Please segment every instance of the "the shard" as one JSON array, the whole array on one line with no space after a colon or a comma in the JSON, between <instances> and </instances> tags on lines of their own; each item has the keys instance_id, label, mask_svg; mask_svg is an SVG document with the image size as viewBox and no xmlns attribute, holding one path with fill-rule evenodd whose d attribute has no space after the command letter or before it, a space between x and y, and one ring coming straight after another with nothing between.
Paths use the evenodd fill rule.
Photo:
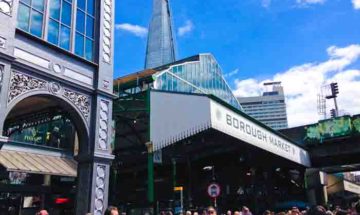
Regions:
<instances>
[{"instance_id":1,"label":"the shard","mask_svg":"<svg viewBox=\"0 0 360 215\"><path fill-rule=\"evenodd\" d=\"M169 4L169 0L153 0L153 8L151 21L149 27L148 40L147 45L145 65L145 69L155 68L160 66L174 62L176 58L175 55L174 39L173 35L171 17L171 13Z\"/></svg>"}]
</instances>

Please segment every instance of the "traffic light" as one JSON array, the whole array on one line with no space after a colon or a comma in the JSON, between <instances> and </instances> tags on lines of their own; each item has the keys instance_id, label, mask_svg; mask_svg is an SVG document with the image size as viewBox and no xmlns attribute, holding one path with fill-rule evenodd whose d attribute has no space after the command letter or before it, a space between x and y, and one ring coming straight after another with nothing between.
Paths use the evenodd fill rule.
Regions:
<instances>
[{"instance_id":1,"label":"traffic light","mask_svg":"<svg viewBox=\"0 0 360 215\"><path fill-rule=\"evenodd\" d=\"M332 96L335 97L336 97L337 94L339 94L338 83L332 83L330 84Z\"/></svg>"},{"instance_id":2,"label":"traffic light","mask_svg":"<svg viewBox=\"0 0 360 215\"><path fill-rule=\"evenodd\" d=\"M336 115L336 110L335 109L331 109L330 112L332 118L335 118L337 114Z\"/></svg>"}]
</instances>

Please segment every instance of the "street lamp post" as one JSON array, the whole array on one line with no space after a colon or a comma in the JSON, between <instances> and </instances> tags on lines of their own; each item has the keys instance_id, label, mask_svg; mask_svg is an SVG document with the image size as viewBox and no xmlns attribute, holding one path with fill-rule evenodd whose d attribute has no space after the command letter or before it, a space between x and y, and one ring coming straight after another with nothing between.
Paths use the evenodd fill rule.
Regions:
<instances>
[{"instance_id":1,"label":"street lamp post","mask_svg":"<svg viewBox=\"0 0 360 215\"><path fill-rule=\"evenodd\" d=\"M216 180L215 173L215 166L207 166L203 167L203 170L206 171L212 171L212 181L215 181Z\"/></svg>"}]
</instances>

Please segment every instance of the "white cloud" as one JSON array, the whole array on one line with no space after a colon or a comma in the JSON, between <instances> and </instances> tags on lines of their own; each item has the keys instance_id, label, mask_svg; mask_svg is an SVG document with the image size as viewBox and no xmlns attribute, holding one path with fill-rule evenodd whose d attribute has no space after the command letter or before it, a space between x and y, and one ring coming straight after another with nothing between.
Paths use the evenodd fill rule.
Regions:
<instances>
[{"instance_id":1,"label":"white cloud","mask_svg":"<svg viewBox=\"0 0 360 215\"><path fill-rule=\"evenodd\" d=\"M130 33L136 35L134 36L142 37L146 37L146 36L148 32L147 28L137 25L135 25L127 23L122 23L124 24L116 24L115 28L119 30L122 30Z\"/></svg>"},{"instance_id":2,"label":"white cloud","mask_svg":"<svg viewBox=\"0 0 360 215\"><path fill-rule=\"evenodd\" d=\"M340 91L338 99L339 108L344 110L352 114L360 114L360 83L360 69L349 69L348 67L354 65L358 60L360 56L360 45L351 45L346 47L341 48L334 46L329 47L327 51L329 58L327 61L315 63L307 63L299 66L295 66L284 72L277 73L268 80L258 80L254 79L240 80L234 80L237 88L233 93L237 96L258 96L263 90L263 83L270 81L281 81L286 95L287 109L289 124L290 127L317 122L320 118L317 112L317 95L320 91L320 86L334 82L338 82ZM327 101L328 108L332 108L333 102L329 100Z\"/></svg>"},{"instance_id":3,"label":"white cloud","mask_svg":"<svg viewBox=\"0 0 360 215\"><path fill-rule=\"evenodd\" d=\"M180 36L184 36L186 34L191 32L194 28L194 26L191 20L187 20L184 26L178 28L178 35Z\"/></svg>"},{"instance_id":4,"label":"white cloud","mask_svg":"<svg viewBox=\"0 0 360 215\"><path fill-rule=\"evenodd\" d=\"M297 3L302 5L317 4L321 4L325 3L326 0L296 0Z\"/></svg>"},{"instance_id":5,"label":"white cloud","mask_svg":"<svg viewBox=\"0 0 360 215\"><path fill-rule=\"evenodd\" d=\"M360 0L352 0L352 2L355 10L356 9L360 9Z\"/></svg>"},{"instance_id":6,"label":"white cloud","mask_svg":"<svg viewBox=\"0 0 360 215\"><path fill-rule=\"evenodd\" d=\"M228 73L224 74L225 79L226 78L229 78L237 74L238 74L239 70L238 68Z\"/></svg>"}]
</instances>

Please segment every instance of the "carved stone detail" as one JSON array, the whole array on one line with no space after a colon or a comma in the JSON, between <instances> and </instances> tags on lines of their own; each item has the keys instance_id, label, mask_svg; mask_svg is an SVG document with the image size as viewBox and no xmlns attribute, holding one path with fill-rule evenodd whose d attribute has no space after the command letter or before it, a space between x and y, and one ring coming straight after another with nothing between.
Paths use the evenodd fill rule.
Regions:
<instances>
[{"instance_id":1,"label":"carved stone detail","mask_svg":"<svg viewBox=\"0 0 360 215\"><path fill-rule=\"evenodd\" d=\"M112 0L104 0L104 5L103 33L103 40L102 44L103 52L103 58L106 63L110 63L111 59L112 39Z\"/></svg>"},{"instance_id":2,"label":"carved stone detail","mask_svg":"<svg viewBox=\"0 0 360 215\"><path fill-rule=\"evenodd\" d=\"M102 215L104 210L104 198L105 188L106 170L106 166L104 165L97 165L96 169L95 196L94 211L94 215Z\"/></svg>"},{"instance_id":3,"label":"carved stone detail","mask_svg":"<svg viewBox=\"0 0 360 215\"><path fill-rule=\"evenodd\" d=\"M90 114L90 97L71 90L65 88L64 90L64 94L62 95L68 99L79 109L87 120Z\"/></svg>"},{"instance_id":4,"label":"carved stone detail","mask_svg":"<svg viewBox=\"0 0 360 215\"><path fill-rule=\"evenodd\" d=\"M109 102L105 100L101 100L100 102L99 121L99 132L98 143L99 149L103 150L107 150L108 148L108 144L109 118Z\"/></svg>"},{"instance_id":5,"label":"carved stone detail","mask_svg":"<svg viewBox=\"0 0 360 215\"><path fill-rule=\"evenodd\" d=\"M47 88L47 82L43 80L33 77L21 73L15 72L13 72L10 81L9 93L8 98L8 102L10 102L17 97L27 92L35 90L46 90Z\"/></svg>"},{"instance_id":6,"label":"carved stone detail","mask_svg":"<svg viewBox=\"0 0 360 215\"><path fill-rule=\"evenodd\" d=\"M11 15L13 4L13 0L0 0L0 12L5 13L3 14Z\"/></svg>"},{"instance_id":7,"label":"carved stone detail","mask_svg":"<svg viewBox=\"0 0 360 215\"><path fill-rule=\"evenodd\" d=\"M36 91L36 90L49 92L55 95L61 96L62 95L75 105L80 111L87 120L90 115L90 103L91 99L90 96L62 87L61 84L54 82L48 82L44 80L37 78L18 72L14 71L11 76L9 89L8 100L8 104L17 97L21 95L30 91ZM0 66L0 70L2 73L2 69Z\"/></svg>"},{"instance_id":8,"label":"carved stone detail","mask_svg":"<svg viewBox=\"0 0 360 215\"><path fill-rule=\"evenodd\" d=\"M54 94L60 94L62 90L62 88L60 84L55 82L51 82L53 83L50 83L49 87L49 91L53 93Z\"/></svg>"}]
</instances>

